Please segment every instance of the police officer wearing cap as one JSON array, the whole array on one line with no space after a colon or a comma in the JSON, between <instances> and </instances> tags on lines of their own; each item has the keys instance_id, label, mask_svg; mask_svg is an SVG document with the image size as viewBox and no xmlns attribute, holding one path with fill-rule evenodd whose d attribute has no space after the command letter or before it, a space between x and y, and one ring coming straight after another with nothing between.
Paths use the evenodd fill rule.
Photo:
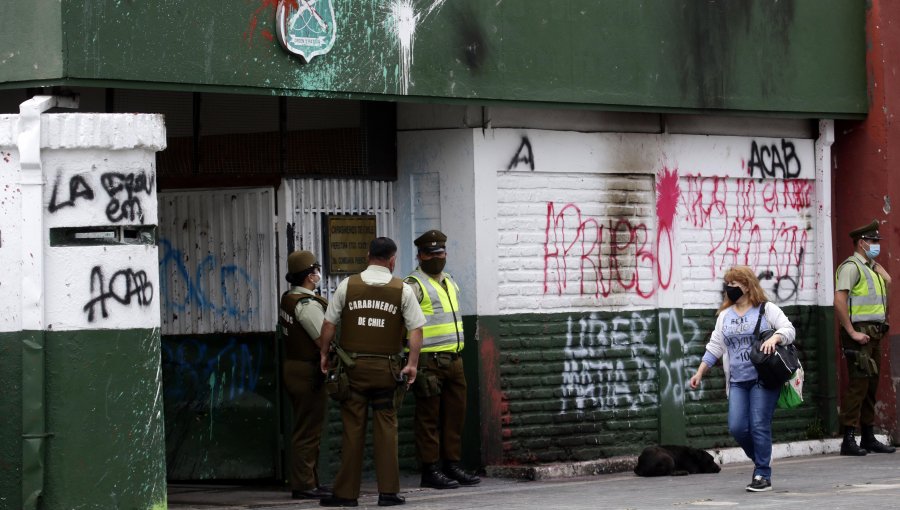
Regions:
<instances>
[{"instance_id":1,"label":"police officer wearing cap","mask_svg":"<svg viewBox=\"0 0 900 510\"><path fill-rule=\"evenodd\" d=\"M294 422L291 443L290 481L293 499L319 499L332 495L329 490L319 485L317 468L320 443L326 408L326 395L323 384L323 376L318 368L320 359L318 339L324 318L327 301L314 293L321 279L320 266L313 253L306 251L295 251L288 256L288 272L285 279L292 285L290 290L282 295L280 302L279 324L284 344L283 380L292 402Z\"/></svg>"},{"instance_id":2,"label":"police officer wearing cap","mask_svg":"<svg viewBox=\"0 0 900 510\"><path fill-rule=\"evenodd\" d=\"M378 490L378 506L404 505L406 499L399 495L399 471L396 391L404 382L415 384L419 352L422 342L422 329L425 319L412 291L407 284L392 275L396 262L397 245L389 238L378 237L369 244L368 266L365 270L342 281L333 295L325 314L321 337L321 369L324 373L330 368L329 349L339 323L341 327L340 347L344 356L351 360L345 367L349 382L349 394L341 400L341 414L343 426L341 464L334 483L334 496L320 500L320 505L328 507L354 507L358 505L364 448L369 406L372 410L374 458ZM409 355L403 366L403 328L409 331Z\"/></svg>"},{"instance_id":3,"label":"police officer wearing cap","mask_svg":"<svg viewBox=\"0 0 900 510\"><path fill-rule=\"evenodd\" d=\"M460 465L461 453L461 437L465 419L467 386L460 354L464 347L463 326L459 302L459 287L444 270L447 256L446 247L447 236L438 230L429 230L416 239L418 267L405 280L414 291L427 321L423 331L423 344L419 361L419 375L412 389L416 397L415 416L415 439L419 458L422 463L421 486L442 489L457 488L461 485L474 485L480 483L480 478L463 470Z\"/></svg>"},{"instance_id":4,"label":"police officer wearing cap","mask_svg":"<svg viewBox=\"0 0 900 510\"><path fill-rule=\"evenodd\" d=\"M848 371L849 381L841 402L840 421L844 434L840 455L861 456L869 452L882 453L894 453L895 448L877 441L874 434L875 408L881 358L880 343L888 329L887 320L887 300L891 278L884 268L875 261L880 251L879 222L875 219L869 224L851 231L850 235L854 243L854 253L837 267L834 302L835 314L840 327L840 339ZM855 437L857 423L861 428L861 438L858 446Z\"/></svg>"}]
</instances>

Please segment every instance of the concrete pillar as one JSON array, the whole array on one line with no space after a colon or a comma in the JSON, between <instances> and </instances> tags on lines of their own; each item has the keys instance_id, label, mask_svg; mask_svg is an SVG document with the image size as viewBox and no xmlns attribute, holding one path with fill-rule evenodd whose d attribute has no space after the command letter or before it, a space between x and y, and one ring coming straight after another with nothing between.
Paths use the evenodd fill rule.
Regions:
<instances>
[{"instance_id":1,"label":"concrete pillar","mask_svg":"<svg viewBox=\"0 0 900 510\"><path fill-rule=\"evenodd\" d=\"M27 116L9 115L0 117L0 316L0 385L7 389L0 401L0 411L9 426L0 427L0 456L9 461L0 471L0 508L65 508L92 507L157 509L166 507L166 476L160 362L158 259L155 236L157 220L155 154L166 146L162 115L42 114L37 119L36 129L26 130Z\"/></svg>"}]
</instances>

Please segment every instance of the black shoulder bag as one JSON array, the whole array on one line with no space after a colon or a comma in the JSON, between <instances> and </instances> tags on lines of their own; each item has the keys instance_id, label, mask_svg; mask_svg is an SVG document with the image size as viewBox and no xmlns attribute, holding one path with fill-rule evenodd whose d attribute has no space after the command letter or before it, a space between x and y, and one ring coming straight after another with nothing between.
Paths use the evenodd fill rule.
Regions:
<instances>
[{"instance_id":1,"label":"black shoulder bag","mask_svg":"<svg viewBox=\"0 0 900 510\"><path fill-rule=\"evenodd\" d=\"M776 344L776 349L772 354L766 354L760 349L764 342L774 335L775 331L770 328L760 331L761 321L764 315L766 302L760 304L758 321L754 330L755 339L750 349L750 359L758 372L758 376L764 387L771 389L778 389L791 378L800 365L796 348L793 344L787 345Z\"/></svg>"}]
</instances>

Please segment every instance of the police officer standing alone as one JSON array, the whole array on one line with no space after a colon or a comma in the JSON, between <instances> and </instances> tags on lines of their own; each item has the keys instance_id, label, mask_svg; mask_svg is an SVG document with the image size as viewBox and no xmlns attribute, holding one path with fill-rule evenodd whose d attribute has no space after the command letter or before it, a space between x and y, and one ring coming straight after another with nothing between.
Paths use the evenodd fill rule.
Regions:
<instances>
[{"instance_id":1,"label":"police officer standing alone","mask_svg":"<svg viewBox=\"0 0 900 510\"><path fill-rule=\"evenodd\" d=\"M850 235L854 243L854 253L837 268L834 302L835 314L840 327L840 341L847 364L849 380L841 405L840 419L844 434L840 455L862 456L869 452L884 453L894 453L895 448L880 442L874 437L875 406L881 360L880 343L888 329L887 320L887 301L891 278L883 267L874 260L880 253L880 238L877 219L870 224L851 231ZM861 426L860 446L856 444L855 434L857 423Z\"/></svg>"},{"instance_id":2,"label":"police officer standing alone","mask_svg":"<svg viewBox=\"0 0 900 510\"><path fill-rule=\"evenodd\" d=\"M437 230L430 230L416 239L418 267L405 279L416 295L427 321L423 331L423 344L418 377L413 387L416 398L415 415L415 437L418 454L422 465L421 486L442 489L457 488L461 485L474 485L480 483L480 478L463 470L460 465L461 453L461 438L466 412L466 382L460 354L464 347L463 326L459 303L459 288L449 275L443 271L447 258L446 235Z\"/></svg>"},{"instance_id":3,"label":"police officer standing alone","mask_svg":"<svg viewBox=\"0 0 900 510\"><path fill-rule=\"evenodd\" d=\"M321 336L321 368L324 373L329 367L328 351L339 323L341 328L340 352L353 363L344 367L349 381L349 393L341 402L343 429L341 464L335 480L333 497L320 500L320 505L330 507L357 506L359 493L368 409L371 404L373 415L373 439L379 506L404 505L405 499L399 495L399 469L397 419L394 397L404 378L410 385L415 382L425 319L411 289L398 278L392 276L396 261L396 244L389 238L380 237L372 241L369 247L367 269L341 282L327 308ZM409 333L409 351L407 364L401 367L404 326Z\"/></svg>"},{"instance_id":4,"label":"police officer standing alone","mask_svg":"<svg viewBox=\"0 0 900 510\"><path fill-rule=\"evenodd\" d=\"M293 499L318 499L331 496L331 492L319 485L317 468L320 443L326 408L326 396L323 385L324 378L319 369L320 362L318 339L328 301L316 295L314 291L321 280L320 267L313 253L306 251L295 251L288 256L288 273L285 278L293 287L281 296L279 322L284 343L283 381L292 401L294 424L291 443L290 481Z\"/></svg>"}]
</instances>

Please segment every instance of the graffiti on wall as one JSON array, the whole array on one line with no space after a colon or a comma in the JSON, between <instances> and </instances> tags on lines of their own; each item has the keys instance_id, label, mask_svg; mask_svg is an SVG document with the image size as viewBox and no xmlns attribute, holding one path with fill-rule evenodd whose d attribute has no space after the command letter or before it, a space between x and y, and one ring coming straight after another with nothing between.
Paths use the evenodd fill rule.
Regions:
<instances>
[{"instance_id":1,"label":"graffiti on wall","mask_svg":"<svg viewBox=\"0 0 900 510\"><path fill-rule=\"evenodd\" d=\"M163 313L167 313L175 316L188 310L205 311L240 321L249 321L256 312L256 306L252 303L243 301L239 298L237 289L252 289L258 294L259 286L247 270L234 264L223 263L211 254L191 264L188 256L166 239L160 239L158 243L160 251L160 282Z\"/></svg>"},{"instance_id":2,"label":"graffiti on wall","mask_svg":"<svg viewBox=\"0 0 900 510\"><path fill-rule=\"evenodd\" d=\"M749 162L742 161L742 165L750 177L756 177L757 171L760 178L772 178L793 179L800 176L801 168L801 163L796 151L794 143L790 141L782 139L780 144L760 145L755 139L751 142Z\"/></svg>"},{"instance_id":3,"label":"graffiti on wall","mask_svg":"<svg viewBox=\"0 0 900 510\"><path fill-rule=\"evenodd\" d=\"M685 243L689 264L696 267L694 246L698 243L705 260L701 265L710 268L710 279L717 279L732 265L747 265L758 270L761 279L773 281L774 297L780 302L795 299L805 284L804 256L809 250L814 182L800 179L782 179L764 180L748 178L705 177L698 175L679 176L677 169L663 167L656 176L656 236L650 234L652 227L632 218L601 219L584 215L580 204L547 202L544 242L544 294L564 295L574 293L601 298L617 292L632 292L641 298L651 298L658 288L670 288L674 264L674 233L680 205L687 239ZM701 232L699 237L689 234L691 230Z\"/></svg>"},{"instance_id":4,"label":"graffiti on wall","mask_svg":"<svg viewBox=\"0 0 900 510\"><path fill-rule=\"evenodd\" d=\"M600 319L596 313L568 318L561 388L560 413L600 410L634 410L640 407L656 406L660 397L683 403L686 381L683 354L689 344L703 341L701 329L695 320L681 318L679 311L674 310L659 310L655 325L652 316L644 316L637 312L629 312L606 319ZM652 336L656 331L662 336L660 353L657 348ZM699 392L694 392L693 398L700 398ZM670 362L659 363L660 358Z\"/></svg>"},{"instance_id":5,"label":"graffiti on wall","mask_svg":"<svg viewBox=\"0 0 900 510\"><path fill-rule=\"evenodd\" d=\"M126 306L147 307L153 302L154 292L153 286L146 272L142 270L135 271L131 268L125 268L114 272L108 280L101 266L93 266L90 275L90 298L82 309L87 315L88 322L94 322L96 318L96 313L98 309L103 319L109 318L107 302L112 300Z\"/></svg>"},{"instance_id":6,"label":"graffiti on wall","mask_svg":"<svg viewBox=\"0 0 900 510\"><path fill-rule=\"evenodd\" d=\"M124 221L144 223L143 200L154 198L155 176L142 171L132 173L108 172L100 175L100 189L105 192L105 211L107 219L114 224ZM92 185L87 174L75 174L65 182L58 172L52 190L47 210L53 215L63 209L76 207L79 202L93 202L97 198L95 190L96 184Z\"/></svg>"},{"instance_id":7,"label":"graffiti on wall","mask_svg":"<svg viewBox=\"0 0 900 510\"><path fill-rule=\"evenodd\" d=\"M646 275L655 269L656 258L653 252L652 240L644 223L626 218L611 219L599 219L582 215L581 208L572 202L561 206L549 201L547 205L544 251L544 293L565 294L571 281L576 281L581 295L591 295L595 297L607 297L614 292L635 292L639 297L648 298L655 292L654 281ZM639 271L643 266L648 272Z\"/></svg>"},{"instance_id":8,"label":"graffiti on wall","mask_svg":"<svg viewBox=\"0 0 900 510\"><path fill-rule=\"evenodd\" d=\"M685 177L687 188L684 193L685 218L689 228L700 229L707 233L705 250L713 280L733 265L746 265L772 274L768 278L781 282L786 276L802 289L804 279L803 256L808 250L809 232L812 228L810 216L814 183L804 180L784 180L760 181L748 178L730 179L722 177L702 177L698 175ZM780 295L786 294L783 288Z\"/></svg>"},{"instance_id":9,"label":"graffiti on wall","mask_svg":"<svg viewBox=\"0 0 900 510\"><path fill-rule=\"evenodd\" d=\"M527 165L531 171L535 171L535 161L532 146L528 137L523 137L519 147L513 156L507 168L508 171L516 169L521 165Z\"/></svg>"},{"instance_id":10,"label":"graffiti on wall","mask_svg":"<svg viewBox=\"0 0 900 510\"><path fill-rule=\"evenodd\" d=\"M177 402L196 411L205 411L237 398L246 393L255 393L259 382L264 357L262 341L246 341L230 336L223 345L206 339L187 339L167 340L162 343L162 365L165 375L164 396L167 402Z\"/></svg>"}]
</instances>

